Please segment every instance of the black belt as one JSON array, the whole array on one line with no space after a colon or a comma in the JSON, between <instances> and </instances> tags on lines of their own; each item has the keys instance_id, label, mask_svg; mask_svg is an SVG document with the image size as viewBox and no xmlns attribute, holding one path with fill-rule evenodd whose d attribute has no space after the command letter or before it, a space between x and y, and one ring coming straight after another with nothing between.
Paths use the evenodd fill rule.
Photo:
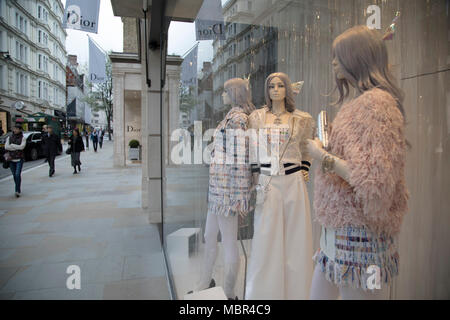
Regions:
<instances>
[{"instance_id":1,"label":"black belt","mask_svg":"<svg viewBox=\"0 0 450 320\"><path fill-rule=\"evenodd\" d=\"M297 166L288 170L285 170L284 174L287 175L289 175L297 172L301 170L309 171L309 167L305 166L302 166L298 164L288 163L283 164L284 168L285 168L293 166ZM271 168L271 164L261 164L260 167L263 168ZM261 172L259 168L257 169L252 170L252 172L256 172L260 173Z\"/></svg>"}]
</instances>

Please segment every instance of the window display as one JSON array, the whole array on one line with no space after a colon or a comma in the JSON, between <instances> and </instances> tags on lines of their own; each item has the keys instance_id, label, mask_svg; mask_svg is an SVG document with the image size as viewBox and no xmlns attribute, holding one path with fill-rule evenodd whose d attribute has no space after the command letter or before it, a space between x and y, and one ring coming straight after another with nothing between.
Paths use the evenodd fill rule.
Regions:
<instances>
[{"instance_id":1,"label":"window display","mask_svg":"<svg viewBox=\"0 0 450 320\"><path fill-rule=\"evenodd\" d=\"M403 299L442 295L442 288L430 288L427 283L444 279L447 271L439 263L446 248L437 239L446 235L442 220L448 204L445 194L449 184L445 160L448 156L447 125L448 72L442 66L448 59L448 24L444 1L384 1L376 5L362 1L305 1L301 0L273 1L209 0L194 23L172 22L169 29L168 52L181 57L179 96L179 127L186 133L175 141L188 147L178 149L183 163L167 161L164 169L163 212L164 247L176 299L190 299L202 291L202 299L217 297L208 290L214 287L229 299L355 299ZM214 156L225 159L231 153L232 163L224 165L206 161L212 149ZM226 135L228 129L240 129L246 139ZM418 233L425 242L413 250L411 241ZM316 136L328 141L326 147Z\"/></svg>"}]
</instances>

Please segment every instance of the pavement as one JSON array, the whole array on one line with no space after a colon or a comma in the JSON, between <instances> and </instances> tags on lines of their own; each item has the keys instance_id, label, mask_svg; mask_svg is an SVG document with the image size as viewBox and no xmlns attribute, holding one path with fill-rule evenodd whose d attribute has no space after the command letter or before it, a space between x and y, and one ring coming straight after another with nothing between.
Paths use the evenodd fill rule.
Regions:
<instances>
[{"instance_id":1,"label":"pavement","mask_svg":"<svg viewBox=\"0 0 450 320\"><path fill-rule=\"evenodd\" d=\"M73 169L70 165L70 156L63 155L56 160L56 173L52 178L48 178L48 165L44 164L22 171L22 197L15 198L12 176L0 180L0 299L170 299L160 242L158 227L148 223L147 214L141 210L141 169L139 165L122 168L113 168L113 142L106 141L96 154L92 149L81 154L81 174L73 175ZM81 288L69 289L68 285L79 276ZM78 266L81 273L71 271L69 266Z\"/></svg>"}]
</instances>

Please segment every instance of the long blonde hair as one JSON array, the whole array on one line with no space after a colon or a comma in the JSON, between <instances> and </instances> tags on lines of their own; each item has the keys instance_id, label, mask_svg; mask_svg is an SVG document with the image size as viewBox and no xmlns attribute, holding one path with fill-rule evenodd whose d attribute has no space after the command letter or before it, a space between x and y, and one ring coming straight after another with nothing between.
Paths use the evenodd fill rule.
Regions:
<instances>
[{"instance_id":1,"label":"long blonde hair","mask_svg":"<svg viewBox=\"0 0 450 320\"><path fill-rule=\"evenodd\" d=\"M241 107L246 114L249 115L256 109L252 102L252 98L249 81L239 78L234 78L225 82L224 87L225 90L233 105Z\"/></svg>"},{"instance_id":2,"label":"long blonde hair","mask_svg":"<svg viewBox=\"0 0 450 320\"><path fill-rule=\"evenodd\" d=\"M287 111L292 113L296 110L295 103L294 93L292 87L291 81L286 73L278 72L277 73L273 73L268 76L265 83L265 94L266 106L271 112L272 108L272 101L269 94L269 85L272 80L277 77L282 81L286 90L285 107Z\"/></svg>"},{"instance_id":3,"label":"long blonde hair","mask_svg":"<svg viewBox=\"0 0 450 320\"><path fill-rule=\"evenodd\" d=\"M339 98L334 105L341 105L349 94L349 85L353 86L359 93L375 88L379 88L390 93L397 102L398 108L405 118L405 114L403 106L404 95L401 89L399 88L393 75L388 60L388 54L386 45L378 31L369 29L367 26L355 26L345 31L334 40L332 49L333 59L336 58L340 64L344 79L340 79L335 75L336 86L333 92L339 91Z\"/></svg>"}]
</instances>

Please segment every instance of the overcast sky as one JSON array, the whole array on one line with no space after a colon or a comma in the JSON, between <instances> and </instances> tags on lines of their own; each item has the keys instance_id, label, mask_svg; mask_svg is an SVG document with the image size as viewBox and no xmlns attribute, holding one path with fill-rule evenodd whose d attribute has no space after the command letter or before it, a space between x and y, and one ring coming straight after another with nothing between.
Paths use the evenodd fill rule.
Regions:
<instances>
[{"instance_id":1,"label":"overcast sky","mask_svg":"<svg viewBox=\"0 0 450 320\"><path fill-rule=\"evenodd\" d=\"M100 7L98 34L90 33L71 29L67 29L66 49L68 54L77 54L80 65L88 64L88 39L87 34L92 37L97 44L101 46L103 50L121 52L123 51L123 24L120 17L114 17L110 0L100 0ZM169 29L168 54L174 54L182 56L197 43L195 36L195 23L190 23L172 22ZM200 70L203 62L212 60L212 41L200 41L198 56L198 66ZM64 7L67 0L62 0ZM222 4L227 1L222 0Z\"/></svg>"}]
</instances>

